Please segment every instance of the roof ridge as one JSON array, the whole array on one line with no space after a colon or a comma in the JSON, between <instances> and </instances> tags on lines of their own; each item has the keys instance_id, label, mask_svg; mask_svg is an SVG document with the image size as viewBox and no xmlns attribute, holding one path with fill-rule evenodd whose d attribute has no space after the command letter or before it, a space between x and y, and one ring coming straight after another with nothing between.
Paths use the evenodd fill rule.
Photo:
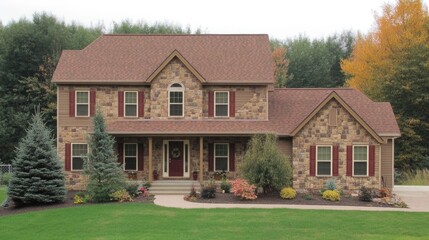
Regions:
<instances>
[{"instance_id":1,"label":"roof ridge","mask_svg":"<svg viewBox=\"0 0 429 240\"><path fill-rule=\"evenodd\" d=\"M356 89L346 87L336 88L290 88L284 87L286 88L274 88L274 90L334 90L332 91L339 90L354 90Z\"/></svg>"},{"instance_id":2,"label":"roof ridge","mask_svg":"<svg viewBox=\"0 0 429 240\"><path fill-rule=\"evenodd\" d=\"M268 36L268 34L102 34L102 36Z\"/></svg>"}]
</instances>

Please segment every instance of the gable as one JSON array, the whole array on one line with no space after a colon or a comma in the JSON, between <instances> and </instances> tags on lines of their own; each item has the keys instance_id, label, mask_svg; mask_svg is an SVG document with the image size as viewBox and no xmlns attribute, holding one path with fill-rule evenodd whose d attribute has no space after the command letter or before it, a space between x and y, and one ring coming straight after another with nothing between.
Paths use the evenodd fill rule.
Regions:
<instances>
[{"instance_id":1,"label":"gable","mask_svg":"<svg viewBox=\"0 0 429 240\"><path fill-rule=\"evenodd\" d=\"M173 59L177 59L186 66L187 69L199 80L203 83L207 81L200 75L200 74L184 57L176 50L175 50L160 64L148 78L145 82L151 82Z\"/></svg>"},{"instance_id":2,"label":"gable","mask_svg":"<svg viewBox=\"0 0 429 240\"><path fill-rule=\"evenodd\" d=\"M294 136L310 122L314 117L314 116L320 112L322 108L324 108L327 104L333 100L335 101L360 125L376 140L380 143L383 143L384 141L362 118L362 117L357 114L335 91L334 91L326 97L296 128L291 132L291 135ZM328 121L329 116L325 119Z\"/></svg>"}]
</instances>

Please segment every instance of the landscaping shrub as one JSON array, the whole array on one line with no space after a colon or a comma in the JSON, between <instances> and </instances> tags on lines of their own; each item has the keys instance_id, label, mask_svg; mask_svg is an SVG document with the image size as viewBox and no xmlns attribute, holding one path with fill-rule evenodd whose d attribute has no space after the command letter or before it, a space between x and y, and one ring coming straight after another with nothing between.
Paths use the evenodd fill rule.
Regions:
<instances>
[{"instance_id":1,"label":"landscaping shrub","mask_svg":"<svg viewBox=\"0 0 429 240\"><path fill-rule=\"evenodd\" d=\"M66 193L64 175L62 165L60 164L51 133L44 123L40 112L36 111L31 120L30 126L26 133L26 136L21 139L16 150L16 156L12 163L14 167L14 171L10 180L8 190L8 196L13 200L16 205L23 205L61 202L65 200Z\"/></svg>"},{"instance_id":2,"label":"landscaping shrub","mask_svg":"<svg viewBox=\"0 0 429 240\"><path fill-rule=\"evenodd\" d=\"M255 192L256 188L256 186L252 184L251 186L246 180L242 179L237 179L231 182L232 189L231 187L231 192L236 196L241 198L242 199L253 200L257 198L257 196Z\"/></svg>"},{"instance_id":3,"label":"landscaping shrub","mask_svg":"<svg viewBox=\"0 0 429 240\"><path fill-rule=\"evenodd\" d=\"M149 190L147 188L143 187L142 186L139 190L139 193L143 195L143 197L148 197L149 195Z\"/></svg>"},{"instance_id":4,"label":"landscaping shrub","mask_svg":"<svg viewBox=\"0 0 429 240\"><path fill-rule=\"evenodd\" d=\"M249 142L249 146L244 156L241 168L243 176L250 183L262 188L266 192L275 190L279 192L282 187L291 185L292 173L291 162L290 157L287 157L278 149L277 136L271 134L267 134L263 135L254 135Z\"/></svg>"},{"instance_id":5,"label":"landscaping shrub","mask_svg":"<svg viewBox=\"0 0 429 240\"><path fill-rule=\"evenodd\" d=\"M231 186L230 182L226 179L223 179L221 183L221 187L220 185L221 191L222 189L224 193L230 193Z\"/></svg>"},{"instance_id":6,"label":"landscaping shrub","mask_svg":"<svg viewBox=\"0 0 429 240\"><path fill-rule=\"evenodd\" d=\"M373 190L370 188L368 188L364 186L362 186L359 193L359 200L361 201L368 202L372 202L373 198Z\"/></svg>"},{"instance_id":7,"label":"landscaping shrub","mask_svg":"<svg viewBox=\"0 0 429 240\"><path fill-rule=\"evenodd\" d=\"M151 187L151 183L149 182L144 182L143 185L144 188L149 191L150 187Z\"/></svg>"},{"instance_id":8,"label":"landscaping shrub","mask_svg":"<svg viewBox=\"0 0 429 240\"><path fill-rule=\"evenodd\" d=\"M280 193L281 198L286 199L294 199L296 196L297 194L295 189L294 191L294 189L290 187L285 187L287 188L283 188Z\"/></svg>"},{"instance_id":9,"label":"landscaping shrub","mask_svg":"<svg viewBox=\"0 0 429 240\"><path fill-rule=\"evenodd\" d=\"M401 177L403 179L400 181L402 185L429 185L429 169L419 169L419 170L404 172Z\"/></svg>"},{"instance_id":10,"label":"landscaping shrub","mask_svg":"<svg viewBox=\"0 0 429 240\"><path fill-rule=\"evenodd\" d=\"M1 177L1 181L0 181L2 185L4 185L8 186L11 178L12 177L12 173L3 173Z\"/></svg>"},{"instance_id":11,"label":"landscaping shrub","mask_svg":"<svg viewBox=\"0 0 429 240\"><path fill-rule=\"evenodd\" d=\"M115 193L110 194L111 199L115 201L124 202L132 202L133 200L132 198L126 189L120 189L120 190L113 192Z\"/></svg>"},{"instance_id":12,"label":"landscaping shrub","mask_svg":"<svg viewBox=\"0 0 429 240\"><path fill-rule=\"evenodd\" d=\"M74 196L74 204L82 204L86 203L90 201L90 196L85 192L77 192Z\"/></svg>"},{"instance_id":13,"label":"landscaping shrub","mask_svg":"<svg viewBox=\"0 0 429 240\"><path fill-rule=\"evenodd\" d=\"M185 200L190 201L195 201L197 198L197 193L194 185L192 185L191 189L189 194L184 197Z\"/></svg>"},{"instance_id":14,"label":"landscaping shrub","mask_svg":"<svg viewBox=\"0 0 429 240\"><path fill-rule=\"evenodd\" d=\"M125 186L126 191L128 192L130 196L134 197L139 195L140 194L139 185L140 184L134 183L127 183Z\"/></svg>"},{"instance_id":15,"label":"landscaping shrub","mask_svg":"<svg viewBox=\"0 0 429 240\"><path fill-rule=\"evenodd\" d=\"M326 200L335 201L339 201L340 199L340 193L336 190L327 190L323 192L322 198Z\"/></svg>"},{"instance_id":16,"label":"landscaping shrub","mask_svg":"<svg viewBox=\"0 0 429 240\"><path fill-rule=\"evenodd\" d=\"M335 190L337 189L335 179L328 179L325 184L325 189L328 190Z\"/></svg>"},{"instance_id":17,"label":"landscaping shrub","mask_svg":"<svg viewBox=\"0 0 429 240\"><path fill-rule=\"evenodd\" d=\"M215 198L216 196L216 187L211 185L209 186L204 186L202 189L201 193L201 197L205 199Z\"/></svg>"},{"instance_id":18,"label":"landscaping shrub","mask_svg":"<svg viewBox=\"0 0 429 240\"><path fill-rule=\"evenodd\" d=\"M108 134L105 128L104 119L100 110L98 108L93 120L94 124L93 133L89 139L89 147L90 151L88 155L88 158L85 162L85 173L89 176L87 188L88 193L91 195L94 202L106 202L111 200L111 194L116 193L120 190L125 190L125 183L122 169L117 162L117 157L114 151L114 138Z\"/></svg>"}]
</instances>

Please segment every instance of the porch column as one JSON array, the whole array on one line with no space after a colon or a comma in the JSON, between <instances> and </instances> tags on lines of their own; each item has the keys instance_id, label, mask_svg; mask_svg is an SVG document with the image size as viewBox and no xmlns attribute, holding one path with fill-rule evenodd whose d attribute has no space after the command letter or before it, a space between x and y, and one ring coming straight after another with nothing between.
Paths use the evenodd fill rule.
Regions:
<instances>
[{"instance_id":1,"label":"porch column","mask_svg":"<svg viewBox=\"0 0 429 240\"><path fill-rule=\"evenodd\" d=\"M149 170L148 177L148 181L151 182L153 181L153 175L152 158L152 137L149 137L148 140L148 153L149 163L148 172Z\"/></svg>"},{"instance_id":2,"label":"porch column","mask_svg":"<svg viewBox=\"0 0 429 240\"><path fill-rule=\"evenodd\" d=\"M203 162L203 137L200 137L200 164L199 177L200 183L203 183L203 169L204 171Z\"/></svg>"}]
</instances>

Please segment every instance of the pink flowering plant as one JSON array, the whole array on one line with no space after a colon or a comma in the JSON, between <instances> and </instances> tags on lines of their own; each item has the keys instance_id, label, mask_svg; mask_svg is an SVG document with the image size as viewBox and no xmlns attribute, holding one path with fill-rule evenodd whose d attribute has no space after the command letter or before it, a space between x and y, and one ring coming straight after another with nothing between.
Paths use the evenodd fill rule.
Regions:
<instances>
[{"instance_id":1,"label":"pink flowering plant","mask_svg":"<svg viewBox=\"0 0 429 240\"><path fill-rule=\"evenodd\" d=\"M148 191L145 187L141 187L139 190L141 194L143 194L144 197L148 197L149 195Z\"/></svg>"},{"instance_id":2,"label":"pink flowering plant","mask_svg":"<svg viewBox=\"0 0 429 240\"><path fill-rule=\"evenodd\" d=\"M253 200L257 198L256 192L255 194L256 188L256 186L252 184L252 185L247 182L246 180L238 178L237 180L231 181L231 187L232 185L231 191L234 195L235 196L242 198L240 199Z\"/></svg>"}]
</instances>

